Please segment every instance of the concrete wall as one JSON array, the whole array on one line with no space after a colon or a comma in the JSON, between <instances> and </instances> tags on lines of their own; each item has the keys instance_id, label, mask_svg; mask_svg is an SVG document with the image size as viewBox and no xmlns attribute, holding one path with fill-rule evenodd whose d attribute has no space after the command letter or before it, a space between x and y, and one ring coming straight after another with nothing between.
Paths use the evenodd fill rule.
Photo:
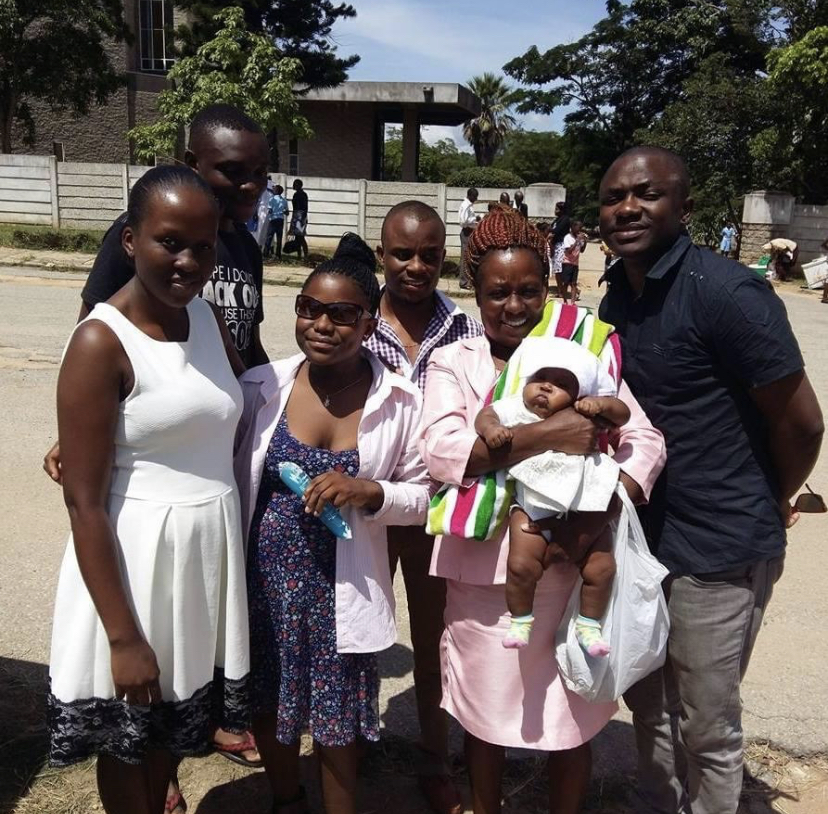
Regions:
<instances>
[{"instance_id":1,"label":"concrete wall","mask_svg":"<svg viewBox=\"0 0 828 814\"><path fill-rule=\"evenodd\" d=\"M55 160L49 157L33 156L1 155L0 160L0 222L27 224L57 225L56 174Z\"/></svg>"},{"instance_id":2,"label":"concrete wall","mask_svg":"<svg viewBox=\"0 0 828 814\"><path fill-rule=\"evenodd\" d=\"M0 222L45 224L104 230L126 208L130 189L148 167L118 163L57 162L54 157L38 156L0 155ZM379 242L382 222L389 209L395 204L412 199L420 200L433 207L447 225L447 250L451 256L460 254L458 210L467 189L439 184L382 182L345 178L330 178L301 174L309 202L308 243L318 246L334 246L344 232L351 231L361 235L373 246ZM484 216L489 202L497 202L502 190L481 188L476 210ZM274 183L283 186L290 201L294 176L274 172L270 177ZM546 216L529 210L533 220Z\"/></svg>"},{"instance_id":3,"label":"concrete wall","mask_svg":"<svg viewBox=\"0 0 828 814\"><path fill-rule=\"evenodd\" d=\"M752 263L765 253L761 247L771 239L782 237L795 241L799 247L799 263L805 263L822 254L820 245L828 236L828 206L803 205L795 203L794 197L788 194L765 191L756 191L745 196L742 218L742 232L740 260L745 263Z\"/></svg>"},{"instance_id":4,"label":"concrete wall","mask_svg":"<svg viewBox=\"0 0 828 814\"><path fill-rule=\"evenodd\" d=\"M106 229L116 217L126 210L129 191L137 179L147 171L149 167L121 164L58 162L51 156L0 155L0 222L13 223L28 223L90 229Z\"/></svg>"}]
</instances>

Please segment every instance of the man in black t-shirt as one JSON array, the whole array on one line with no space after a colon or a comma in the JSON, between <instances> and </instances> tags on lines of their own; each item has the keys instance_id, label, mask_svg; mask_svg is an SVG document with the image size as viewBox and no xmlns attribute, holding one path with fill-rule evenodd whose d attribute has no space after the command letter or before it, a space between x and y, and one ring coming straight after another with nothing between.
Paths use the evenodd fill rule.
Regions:
<instances>
[{"instance_id":1,"label":"man in black t-shirt","mask_svg":"<svg viewBox=\"0 0 828 814\"><path fill-rule=\"evenodd\" d=\"M267 179L268 144L261 128L250 118L230 105L213 105L198 114L191 124L189 145L185 161L208 182L219 200L222 210L216 249L216 264L212 275L200 295L215 304L224 318L237 349L248 368L269 360L259 339L259 325L263 319L262 296L263 274L261 252L255 240L243 225L255 210ZM83 302L79 317L84 318L97 303L106 301L135 275L132 263L121 245L121 234L127 215L121 215L107 232L81 295Z\"/></svg>"},{"instance_id":2,"label":"man in black t-shirt","mask_svg":"<svg viewBox=\"0 0 828 814\"><path fill-rule=\"evenodd\" d=\"M672 622L666 664L631 688L623 697L632 711L639 754L639 792L645 805L636 810L666 814L736 814L742 784L743 742L739 690L766 607L783 567L787 529L797 520L789 502L816 463L823 432L821 413L781 300L764 281L743 266L692 244L685 227L692 208L687 171L680 157L661 148L645 147L627 151L610 166L599 187L601 237L620 259L607 271L608 291L600 307L600 317L615 326L622 342L624 379L667 444L667 464L640 515L652 550L670 572L664 586Z\"/></svg>"},{"instance_id":3,"label":"man in black t-shirt","mask_svg":"<svg viewBox=\"0 0 828 814\"><path fill-rule=\"evenodd\" d=\"M299 179L295 179L293 183L294 194L292 198L292 207L293 213L289 233L298 244L298 255L301 259L304 250L304 255L307 259L308 253L308 246L306 240L308 217L308 209L309 205L307 193L303 190L303 182Z\"/></svg>"}]
</instances>

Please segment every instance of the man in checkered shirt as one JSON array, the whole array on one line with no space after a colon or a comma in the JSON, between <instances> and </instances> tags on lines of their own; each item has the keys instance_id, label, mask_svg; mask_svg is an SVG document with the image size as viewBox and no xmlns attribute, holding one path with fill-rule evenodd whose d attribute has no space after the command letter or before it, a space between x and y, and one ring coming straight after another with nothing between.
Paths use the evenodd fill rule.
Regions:
<instances>
[{"instance_id":1,"label":"man in checkered shirt","mask_svg":"<svg viewBox=\"0 0 828 814\"><path fill-rule=\"evenodd\" d=\"M384 269L385 285L380 303L378 328L364 343L391 368L425 388L427 362L433 350L460 339L474 337L483 334L483 326L437 289L445 253L446 228L434 209L419 201L408 201L392 207L384 221L378 255ZM443 580L428 575L434 538L425 534L424 528L406 527L389 528L389 554L392 574L400 563L406 587L414 660L414 681L421 735L418 771L420 787L430 806L438 814L459 814L463 810L460 797L449 776L446 713L440 708L441 684L439 645L444 627L445 585Z\"/></svg>"}]
</instances>

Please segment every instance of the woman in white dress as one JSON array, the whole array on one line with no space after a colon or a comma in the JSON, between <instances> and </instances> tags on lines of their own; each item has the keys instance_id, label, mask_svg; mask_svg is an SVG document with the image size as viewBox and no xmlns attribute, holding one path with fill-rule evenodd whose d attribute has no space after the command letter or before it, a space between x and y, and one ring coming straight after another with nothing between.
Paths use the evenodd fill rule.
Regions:
<instances>
[{"instance_id":1,"label":"woman in white dress","mask_svg":"<svg viewBox=\"0 0 828 814\"><path fill-rule=\"evenodd\" d=\"M160 814L164 809L168 778L177 758L209 751L215 726L241 732L247 725L248 623L239 505L232 469L232 445L242 401L236 375L244 369L223 322L198 294L214 268L218 210L212 191L196 173L182 167L158 167L142 177L133 190L122 240L137 269L133 279L77 326L67 346L58 381L58 420L64 495L73 529L59 579L53 628L49 704L52 764L67 765L96 754L100 797L107 814Z\"/></svg>"}]
</instances>

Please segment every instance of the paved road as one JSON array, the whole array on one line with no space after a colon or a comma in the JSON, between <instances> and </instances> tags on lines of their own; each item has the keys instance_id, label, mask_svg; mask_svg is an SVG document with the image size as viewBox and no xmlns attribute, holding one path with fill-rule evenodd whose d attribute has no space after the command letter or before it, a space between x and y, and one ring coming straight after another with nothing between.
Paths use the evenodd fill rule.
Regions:
<instances>
[{"instance_id":1,"label":"paved road","mask_svg":"<svg viewBox=\"0 0 828 814\"><path fill-rule=\"evenodd\" d=\"M0 267L0 390L4 414L0 427L0 542L0 657L42 663L46 662L55 582L68 525L59 492L39 471L42 455L55 437L54 388L62 347L76 319L83 276ZM767 739L795 753L828 752L828 684L824 668L828 642L828 554L825 516L806 517L792 532L785 577L777 588L744 688L747 737ZM828 330L828 308L822 309L815 296L791 291L783 295L822 403L828 408L828 355L824 346ZM383 675L394 676L384 682L383 700L384 718L399 734L413 734L408 637L404 632L399 645L383 658ZM296 289L266 287L264 343L274 359L293 352L292 301ZM630 770L629 747L630 728L618 723L601 738L598 769ZM810 481L817 489L828 493L828 464L824 455ZM585 294L585 300L595 302L595 288ZM406 629L404 609L401 614L401 630ZM627 755L619 762L618 751Z\"/></svg>"}]
</instances>

